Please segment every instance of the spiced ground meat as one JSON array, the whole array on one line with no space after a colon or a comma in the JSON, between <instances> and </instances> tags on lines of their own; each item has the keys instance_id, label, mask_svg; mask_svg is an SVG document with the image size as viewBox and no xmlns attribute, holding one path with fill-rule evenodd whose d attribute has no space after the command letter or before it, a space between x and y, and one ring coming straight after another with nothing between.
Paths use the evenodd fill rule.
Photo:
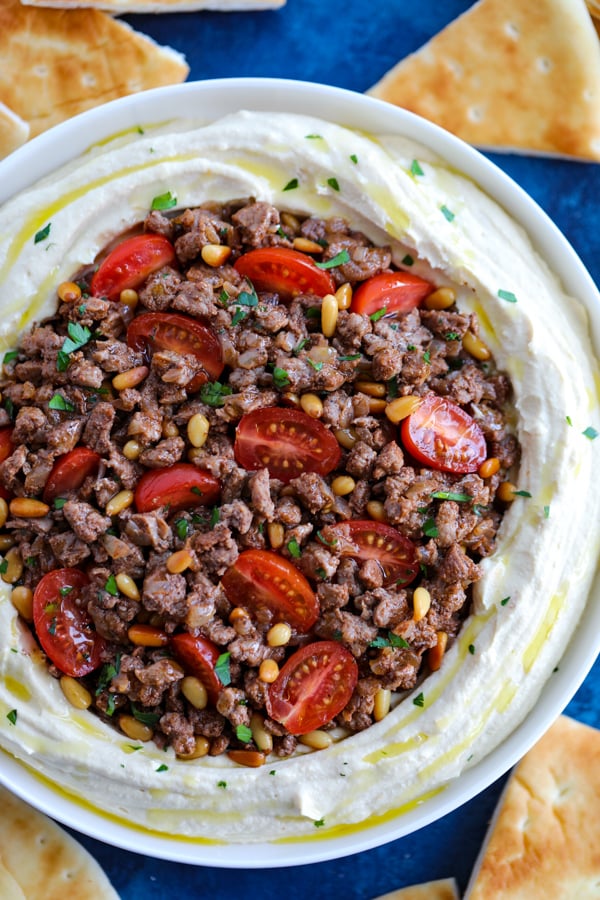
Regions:
<instances>
[{"instance_id":1,"label":"spiced ground meat","mask_svg":"<svg viewBox=\"0 0 600 900\"><path fill-rule=\"evenodd\" d=\"M18 350L5 356L1 388L4 419L0 480L8 510L1 540L12 556L2 563L2 578L12 584L15 603L34 629L23 599L34 593L35 626L53 675L75 674L88 692L92 710L130 735L171 747L182 757L244 750L292 754L298 738L270 713L269 694L288 658L311 642L334 641L355 659L358 678L342 709L319 727L361 731L382 715L389 694L408 691L439 664L469 611L472 584L481 576L477 561L491 553L508 494L496 493L518 461L519 448L507 425L511 388L479 338L476 317L458 312L449 289L437 294L427 285L424 300L402 312L386 306L358 311L350 297L362 283L394 271L389 247L377 247L341 219L300 218L253 199L170 213L150 212L139 232L163 241L167 259L144 280L112 296L98 290L94 266L73 275L73 283L60 286L57 313L24 336ZM435 463L441 437L435 436L431 466L404 437L403 422L433 396L460 410L484 447L473 467L441 467ZM223 587L247 551L274 553L307 584L316 615L308 627L281 606L281 597L237 598ZM294 266L280 278L246 277L240 260L261 248L295 250L311 257L309 280L297 282ZM291 457L277 430L291 409L317 429L319 448L329 447L330 465L306 465L301 446ZM270 411L274 444L257 448L253 464L242 464L236 438L251 415ZM77 657L62 626L62 605L69 602L92 650ZM353 546L332 536L341 523L370 522L371 534ZM70 584L48 596L48 575L67 569L85 573L76 589ZM181 478L191 469L203 478L201 489ZM377 548L394 529L389 559ZM186 652L187 639L196 639L196 657Z\"/></svg>"}]
</instances>

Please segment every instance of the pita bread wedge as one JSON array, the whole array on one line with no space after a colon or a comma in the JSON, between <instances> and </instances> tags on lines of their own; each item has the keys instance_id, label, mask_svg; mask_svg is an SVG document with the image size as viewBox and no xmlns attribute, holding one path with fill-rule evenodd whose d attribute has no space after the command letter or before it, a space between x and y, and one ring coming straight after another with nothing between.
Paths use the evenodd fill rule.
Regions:
<instances>
[{"instance_id":1,"label":"pita bread wedge","mask_svg":"<svg viewBox=\"0 0 600 900\"><path fill-rule=\"evenodd\" d=\"M563 716L558 719L545 735L523 759L513 772L502 796L468 889L465 900L562 900L596 900L600 895L600 731Z\"/></svg>"},{"instance_id":2,"label":"pita bread wedge","mask_svg":"<svg viewBox=\"0 0 600 900\"><path fill-rule=\"evenodd\" d=\"M0 159L7 155L27 140L29 136L29 125L4 104L0 101Z\"/></svg>"},{"instance_id":3,"label":"pita bread wedge","mask_svg":"<svg viewBox=\"0 0 600 900\"><path fill-rule=\"evenodd\" d=\"M287 0L22 0L26 5L73 9L79 7L87 7L99 9L119 14L134 13L186 12L203 10L224 11L244 11L281 8Z\"/></svg>"},{"instance_id":4,"label":"pita bread wedge","mask_svg":"<svg viewBox=\"0 0 600 900\"><path fill-rule=\"evenodd\" d=\"M17 0L1 0L0 9L0 100L30 125L32 136L80 112L110 100L148 88L180 82L186 79L189 69L183 57L170 48L162 47L124 23L96 10L55 10L26 7Z\"/></svg>"},{"instance_id":5,"label":"pita bread wedge","mask_svg":"<svg viewBox=\"0 0 600 900\"><path fill-rule=\"evenodd\" d=\"M454 879L450 878L410 886L396 890L376 898L376 900L459 900L459 896L457 886Z\"/></svg>"},{"instance_id":6,"label":"pita bread wedge","mask_svg":"<svg viewBox=\"0 0 600 900\"><path fill-rule=\"evenodd\" d=\"M20 900L23 896L29 900L119 900L105 873L85 849L65 831L52 821L0 786L0 896L5 900Z\"/></svg>"},{"instance_id":7,"label":"pita bread wedge","mask_svg":"<svg viewBox=\"0 0 600 900\"><path fill-rule=\"evenodd\" d=\"M584 0L537 0L533 3L516 0L480 0L419 50L399 63L367 92L371 95L411 110L433 121L467 141L482 148L508 151L512 150L600 160L600 45Z\"/></svg>"},{"instance_id":8,"label":"pita bread wedge","mask_svg":"<svg viewBox=\"0 0 600 900\"><path fill-rule=\"evenodd\" d=\"M587 5L591 15L595 17L600 18L600 0L587 0Z\"/></svg>"}]
</instances>

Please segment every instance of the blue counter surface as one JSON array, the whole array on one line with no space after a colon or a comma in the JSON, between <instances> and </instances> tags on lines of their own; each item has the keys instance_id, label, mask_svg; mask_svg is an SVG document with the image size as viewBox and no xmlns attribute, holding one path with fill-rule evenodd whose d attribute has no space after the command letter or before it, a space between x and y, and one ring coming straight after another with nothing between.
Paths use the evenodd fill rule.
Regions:
<instances>
[{"instance_id":1,"label":"blue counter surface","mask_svg":"<svg viewBox=\"0 0 600 900\"><path fill-rule=\"evenodd\" d=\"M184 53L191 67L190 80L238 76L273 76L318 82L363 92L376 82L397 60L417 49L452 19L470 7L466 0L422 0L418 3L395 0L362 3L346 0L290 0L281 10L243 13L200 13L128 16L124 18L135 28ZM279 900L288 896L366 900L398 887L435 878L455 876L464 889L503 784L502 779L456 811L416 833L376 849L331 862L286 869L231 870L191 866L157 860L116 849L81 835L76 835L103 866L123 900L149 900L187 897L198 898ZM600 284L600 164L498 154L489 157L535 198L569 239L596 282ZM600 665L598 661L565 711L574 718L600 728Z\"/></svg>"}]
</instances>

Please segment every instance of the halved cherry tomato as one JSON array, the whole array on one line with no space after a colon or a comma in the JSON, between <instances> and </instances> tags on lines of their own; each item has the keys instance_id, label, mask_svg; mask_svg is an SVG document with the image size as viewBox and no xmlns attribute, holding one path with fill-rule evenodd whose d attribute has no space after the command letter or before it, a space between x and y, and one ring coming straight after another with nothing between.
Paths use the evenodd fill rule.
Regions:
<instances>
[{"instance_id":1,"label":"halved cherry tomato","mask_svg":"<svg viewBox=\"0 0 600 900\"><path fill-rule=\"evenodd\" d=\"M140 478L135 491L135 504L139 513L147 512L167 505L170 512L214 503L219 499L221 487L216 477L190 463L177 463L169 467L147 471Z\"/></svg>"},{"instance_id":2,"label":"halved cherry tomato","mask_svg":"<svg viewBox=\"0 0 600 900\"><path fill-rule=\"evenodd\" d=\"M292 249L277 247L266 247L252 250L242 256L233 265L241 275L249 279L257 291L277 292L282 300L287 301L300 294L312 294L322 297L329 293L334 293L336 289L335 280L328 270L320 269L310 256Z\"/></svg>"},{"instance_id":3,"label":"halved cherry tomato","mask_svg":"<svg viewBox=\"0 0 600 900\"><path fill-rule=\"evenodd\" d=\"M215 381L222 373L224 366L221 343L213 329L188 316L175 313L145 313L135 317L129 326L127 333L127 344L135 350L146 353L151 357L156 350L170 350L195 356L204 369L192 378L186 389L191 392L195 391L210 378Z\"/></svg>"},{"instance_id":4,"label":"halved cherry tomato","mask_svg":"<svg viewBox=\"0 0 600 900\"><path fill-rule=\"evenodd\" d=\"M4 462L13 453L15 448L12 441L13 426L6 426L0 429L0 463ZM12 495L0 484L0 497L6 500L8 500Z\"/></svg>"},{"instance_id":5,"label":"halved cherry tomato","mask_svg":"<svg viewBox=\"0 0 600 900\"><path fill-rule=\"evenodd\" d=\"M83 484L86 478L97 473L101 459L99 454L86 447L77 447L58 458L47 479L43 494L44 503L51 503L58 497L65 493L78 490Z\"/></svg>"},{"instance_id":6,"label":"halved cherry tomato","mask_svg":"<svg viewBox=\"0 0 600 900\"><path fill-rule=\"evenodd\" d=\"M286 662L275 681L270 686L267 694L266 705L270 717L286 727L291 734L304 734L320 727L334 719L350 700L358 679L358 669L356 661L350 652L336 641L321 641L309 644L296 651Z\"/></svg>"},{"instance_id":7,"label":"halved cherry tomato","mask_svg":"<svg viewBox=\"0 0 600 900\"><path fill-rule=\"evenodd\" d=\"M401 439L408 452L419 462L434 469L456 473L472 473L477 471L487 454L485 437L479 425L468 413L450 399L429 392L417 410L403 421L401 429Z\"/></svg>"},{"instance_id":8,"label":"halved cherry tomato","mask_svg":"<svg viewBox=\"0 0 600 900\"><path fill-rule=\"evenodd\" d=\"M316 596L304 575L289 561L274 552L251 549L242 552L235 563L227 570L221 582L230 602L260 615L262 611L267 611L274 621L284 621L303 633L308 631L318 618L319 612L319 604Z\"/></svg>"},{"instance_id":9,"label":"halved cherry tomato","mask_svg":"<svg viewBox=\"0 0 600 900\"><path fill-rule=\"evenodd\" d=\"M104 639L94 630L92 622L85 609L78 607L75 600L90 581L82 571L72 568L64 568L52 571L43 576L35 590L33 598L33 614L35 630L43 650L61 672L74 677L81 677L93 671L100 665L102 652L105 644Z\"/></svg>"},{"instance_id":10,"label":"halved cherry tomato","mask_svg":"<svg viewBox=\"0 0 600 900\"><path fill-rule=\"evenodd\" d=\"M391 315L408 311L418 306L423 299L434 290L434 286L423 279L411 273L400 271L394 271L373 276L359 286L354 292L350 309L353 312L364 315L370 315L385 308L385 315Z\"/></svg>"},{"instance_id":11,"label":"halved cherry tomato","mask_svg":"<svg viewBox=\"0 0 600 900\"><path fill-rule=\"evenodd\" d=\"M299 410L291 408L268 407L254 410L243 416L238 425L234 447L235 457L240 466L248 470L256 470L266 467L271 476L287 483L305 472L316 472L323 477L336 468L341 458L340 447L334 435L318 420Z\"/></svg>"},{"instance_id":12,"label":"halved cherry tomato","mask_svg":"<svg viewBox=\"0 0 600 900\"><path fill-rule=\"evenodd\" d=\"M384 586L394 583L403 586L409 584L419 572L419 564L417 560L415 547L411 541L390 525L367 519L343 521L321 529L322 540L333 546L343 556L350 557L360 562L368 560L377 560L384 578Z\"/></svg>"},{"instance_id":13,"label":"halved cherry tomato","mask_svg":"<svg viewBox=\"0 0 600 900\"><path fill-rule=\"evenodd\" d=\"M143 234L128 238L117 245L102 262L91 280L90 289L92 296L105 297L112 300L118 299L122 290L137 288L155 271L174 262L176 258L174 247L166 237L158 234Z\"/></svg>"},{"instance_id":14,"label":"halved cherry tomato","mask_svg":"<svg viewBox=\"0 0 600 900\"><path fill-rule=\"evenodd\" d=\"M215 670L220 651L210 640L200 635L196 636L188 633L179 633L171 637L170 643L174 653L183 666L185 671L199 679L205 687L210 703L214 705L220 692L224 686Z\"/></svg>"}]
</instances>

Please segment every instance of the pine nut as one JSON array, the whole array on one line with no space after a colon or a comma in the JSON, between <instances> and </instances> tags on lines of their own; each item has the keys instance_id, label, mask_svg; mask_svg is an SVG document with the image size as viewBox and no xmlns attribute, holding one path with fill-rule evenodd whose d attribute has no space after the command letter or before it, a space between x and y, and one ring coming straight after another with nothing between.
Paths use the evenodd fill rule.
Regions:
<instances>
[{"instance_id":1,"label":"pine nut","mask_svg":"<svg viewBox=\"0 0 600 900\"><path fill-rule=\"evenodd\" d=\"M116 391L121 391L135 387L145 380L149 373L148 366L139 366L118 374L112 380L112 384Z\"/></svg>"},{"instance_id":2,"label":"pine nut","mask_svg":"<svg viewBox=\"0 0 600 900\"><path fill-rule=\"evenodd\" d=\"M504 481L499 485L496 496L501 501L507 503L513 502L516 499L515 494L517 487L512 483L508 481Z\"/></svg>"},{"instance_id":3,"label":"pine nut","mask_svg":"<svg viewBox=\"0 0 600 900\"><path fill-rule=\"evenodd\" d=\"M132 505L134 500L134 493L130 490L123 490L112 497L106 505L105 511L108 516L112 516L117 515Z\"/></svg>"},{"instance_id":4,"label":"pine nut","mask_svg":"<svg viewBox=\"0 0 600 900\"><path fill-rule=\"evenodd\" d=\"M287 392L282 395L282 399L287 405L297 407L300 405L300 398L298 394L291 392Z\"/></svg>"},{"instance_id":5,"label":"pine nut","mask_svg":"<svg viewBox=\"0 0 600 900\"><path fill-rule=\"evenodd\" d=\"M360 380L355 382L355 386L356 390L371 397L378 398L384 398L387 392L387 388L385 384L366 380Z\"/></svg>"},{"instance_id":6,"label":"pine nut","mask_svg":"<svg viewBox=\"0 0 600 900\"><path fill-rule=\"evenodd\" d=\"M267 524L267 534L271 548L278 549L283 545L285 533L282 523L272 522Z\"/></svg>"},{"instance_id":7,"label":"pine nut","mask_svg":"<svg viewBox=\"0 0 600 900\"><path fill-rule=\"evenodd\" d=\"M228 245L212 244L205 244L201 250L201 256L203 261L208 265L212 267L218 267L224 264L231 254L231 249Z\"/></svg>"},{"instance_id":8,"label":"pine nut","mask_svg":"<svg viewBox=\"0 0 600 900\"><path fill-rule=\"evenodd\" d=\"M424 303L425 307L430 310L443 310L452 306L456 300L456 293L452 288L446 287L441 287L430 294L425 298Z\"/></svg>"},{"instance_id":9,"label":"pine nut","mask_svg":"<svg viewBox=\"0 0 600 900\"><path fill-rule=\"evenodd\" d=\"M339 310L337 298L331 294L326 294L322 301L321 312L321 330L324 336L331 338L335 333Z\"/></svg>"},{"instance_id":10,"label":"pine nut","mask_svg":"<svg viewBox=\"0 0 600 900\"><path fill-rule=\"evenodd\" d=\"M9 510L7 502L4 498L0 498L0 528L4 526L8 518L8 514Z\"/></svg>"},{"instance_id":11,"label":"pine nut","mask_svg":"<svg viewBox=\"0 0 600 900\"><path fill-rule=\"evenodd\" d=\"M244 609L240 607L236 607L232 611L229 616L230 623L238 635L242 636L248 633L251 627L250 617L248 612Z\"/></svg>"},{"instance_id":12,"label":"pine nut","mask_svg":"<svg viewBox=\"0 0 600 900\"><path fill-rule=\"evenodd\" d=\"M261 662L259 669L259 679L266 683L273 683L277 678L279 674L279 667L277 662L272 659L266 659Z\"/></svg>"},{"instance_id":13,"label":"pine nut","mask_svg":"<svg viewBox=\"0 0 600 900\"><path fill-rule=\"evenodd\" d=\"M171 421L165 421L162 428L162 434L164 438L171 438L178 437L180 432L178 427L175 422Z\"/></svg>"},{"instance_id":14,"label":"pine nut","mask_svg":"<svg viewBox=\"0 0 600 900\"><path fill-rule=\"evenodd\" d=\"M125 306L129 307L129 309L134 310L138 304L139 298L137 291L133 289L125 289L120 292L119 300L121 304Z\"/></svg>"},{"instance_id":15,"label":"pine nut","mask_svg":"<svg viewBox=\"0 0 600 900\"><path fill-rule=\"evenodd\" d=\"M202 735L198 735L194 737L195 745L194 750L188 753L178 753L176 758L183 760L191 760L201 758L208 755L210 748L210 743L208 739Z\"/></svg>"},{"instance_id":16,"label":"pine nut","mask_svg":"<svg viewBox=\"0 0 600 900\"><path fill-rule=\"evenodd\" d=\"M40 518L45 516L49 511L49 506L41 501L33 498L17 497L10 501L9 509L12 515L21 518Z\"/></svg>"},{"instance_id":17,"label":"pine nut","mask_svg":"<svg viewBox=\"0 0 600 900\"><path fill-rule=\"evenodd\" d=\"M11 601L13 605L23 619L28 622L33 622L33 608L32 604L33 598L33 593L30 588L23 586L14 587L11 593Z\"/></svg>"},{"instance_id":18,"label":"pine nut","mask_svg":"<svg viewBox=\"0 0 600 900\"><path fill-rule=\"evenodd\" d=\"M413 597L413 620L417 622L423 619L430 609L431 603L431 596L429 591L420 586L414 590Z\"/></svg>"},{"instance_id":19,"label":"pine nut","mask_svg":"<svg viewBox=\"0 0 600 900\"><path fill-rule=\"evenodd\" d=\"M11 547L6 553L4 557L4 563L6 563L5 571L1 573L1 577L4 582L8 584L15 584L21 578L23 571L23 562L21 557L20 550L16 547Z\"/></svg>"},{"instance_id":20,"label":"pine nut","mask_svg":"<svg viewBox=\"0 0 600 900\"><path fill-rule=\"evenodd\" d=\"M446 632L440 630L437 634L437 645L428 650L427 659L429 667L431 671L437 671L441 666L448 640L448 636Z\"/></svg>"},{"instance_id":21,"label":"pine nut","mask_svg":"<svg viewBox=\"0 0 600 900\"><path fill-rule=\"evenodd\" d=\"M396 398L388 403L385 409L385 415L393 424L397 424L401 421L406 418L418 409L422 402L422 398L414 395L409 395Z\"/></svg>"},{"instance_id":22,"label":"pine nut","mask_svg":"<svg viewBox=\"0 0 600 900\"><path fill-rule=\"evenodd\" d=\"M345 496L351 493L356 488L356 482L352 477L345 475L347 476L338 476L332 481L331 486L332 492L337 496Z\"/></svg>"},{"instance_id":23,"label":"pine nut","mask_svg":"<svg viewBox=\"0 0 600 900\"><path fill-rule=\"evenodd\" d=\"M130 642L138 646L155 647L165 647L169 640L168 636L162 629L145 624L136 624L129 627L127 634Z\"/></svg>"},{"instance_id":24,"label":"pine nut","mask_svg":"<svg viewBox=\"0 0 600 900\"><path fill-rule=\"evenodd\" d=\"M384 503L380 501L369 501L366 505L366 511L370 518L383 523L387 522L387 516L385 510Z\"/></svg>"},{"instance_id":25,"label":"pine nut","mask_svg":"<svg viewBox=\"0 0 600 900\"><path fill-rule=\"evenodd\" d=\"M89 691L76 679L70 676L62 675L60 678L60 685L64 695L68 702L74 707L78 709L88 709L91 705L92 701L92 697Z\"/></svg>"},{"instance_id":26,"label":"pine nut","mask_svg":"<svg viewBox=\"0 0 600 900\"><path fill-rule=\"evenodd\" d=\"M189 440L193 447L198 448L202 447L206 441L209 432L210 424L208 418L201 413L197 413L190 418L187 425L187 435Z\"/></svg>"},{"instance_id":27,"label":"pine nut","mask_svg":"<svg viewBox=\"0 0 600 900\"><path fill-rule=\"evenodd\" d=\"M351 450L357 442L357 436L353 429L337 429L334 434L339 444L346 450Z\"/></svg>"},{"instance_id":28,"label":"pine nut","mask_svg":"<svg viewBox=\"0 0 600 900\"><path fill-rule=\"evenodd\" d=\"M374 699L373 715L376 722L380 721L386 717L390 710L391 704L391 690L381 688L376 693Z\"/></svg>"},{"instance_id":29,"label":"pine nut","mask_svg":"<svg viewBox=\"0 0 600 900\"><path fill-rule=\"evenodd\" d=\"M182 679L181 686L181 691L190 704L197 709L205 709L208 703L208 697L206 689L201 680L194 676L186 676Z\"/></svg>"},{"instance_id":30,"label":"pine nut","mask_svg":"<svg viewBox=\"0 0 600 900\"><path fill-rule=\"evenodd\" d=\"M491 357L491 351L483 341L470 330L464 334L462 341L462 345L465 351L478 360L483 361L489 360Z\"/></svg>"},{"instance_id":31,"label":"pine nut","mask_svg":"<svg viewBox=\"0 0 600 900\"><path fill-rule=\"evenodd\" d=\"M233 761L241 765L248 767L261 767L265 762L265 756L261 751L243 750L229 750L227 756Z\"/></svg>"},{"instance_id":32,"label":"pine nut","mask_svg":"<svg viewBox=\"0 0 600 900\"><path fill-rule=\"evenodd\" d=\"M130 461L134 461L138 459L142 451L142 445L136 440L133 439L126 442L124 446L122 451L124 456Z\"/></svg>"},{"instance_id":33,"label":"pine nut","mask_svg":"<svg viewBox=\"0 0 600 900\"><path fill-rule=\"evenodd\" d=\"M481 478L486 479L491 477L499 471L500 467L500 460L495 457L490 457L483 462L480 467L478 473Z\"/></svg>"},{"instance_id":34,"label":"pine nut","mask_svg":"<svg viewBox=\"0 0 600 900\"><path fill-rule=\"evenodd\" d=\"M350 308L352 300L353 293L351 285L349 283L345 283L338 288L335 293L339 310L344 310Z\"/></svg>"},{"instance_id":35,"label":"pine nut","mask_svg":"<svg viewBox=\"0 0 600 900\"><path fill-rule=\"evenodd\" d=\"M314 418L320 418L323 412L323 404L319 396L313 393L305 393L300 398L300 405L303 411Z\"/></svg>"},{"instance_id":36,"label":"pine nut","mask_svg":"<svg viewBox=\"0 0 600 900\"><path fill-rule=\"evenodd\" d=\"M262 716L256 712L251 715L250 725L253 740L259 750L268 753L272 751L273 747L273 736L264 727L264 720Z\"/></svg>"},{"instance_id":37,"label":"pine nut","mask_svg":"<svg viewBox=\"0 0 600 900\"><path fill-rule=\"evenodd\" d=\"M135 741L146 742L152 740L154 733L152 728L135 718L134 716L126 714L121 714L118 719L119 726L126 736Z\"/></svg>"},{"instance_id":38,"label":"pine nut","mask_svg":"<svg viewBox=\"0 0 600 900\"><path fill-rule=\"evenodd\" d=\"M119 590L123 595L132 600L139 601L140 599L140 593L138 587L135 582L130 576L123 572L116 574L115 579L116 583Z\"/></svg>"},{"instance_id":39,"label":"pine nut","mask_svg":"<svg viewBox=\"0 0 600 900\"><path fill-rule=\"evenodd\" d=\"M299 742L315 750L320 750L327 749L333 742L330 734L323 730L317 729L302 735L298 737Z\"/></svg>"},{"instance_id":40,"label":"pine nut","mask_svg":"<svg viewBox=\"0 0 600 900\"><path fill-rule=\"evenodd\" d=\"M180 574L190 568L193 562L193 558L190 552L185 549L175 551L175 552L169 556L166 562L166 569L172 574Z\"/></svg>"},{"instance_id":41,"label":"pine nut","mask_svg":"<svg viewBox=\"0 0 600 900\"><path fill-rule=\"evenodd\" d=\"M15 541L12 535L8 534L2 534L0 537L0 552L4 552L14 546Z\"/></svg>"},{"instance_id":42,"label":"pine nut","mask_svg":"<svg viewBox=\"0 0 600 900\"><path fill-rule=\"evenodd\" d=\"M324 248L316 242L300 236L293 239L293 246L295 250L306 253L322 253Z\"/></svg>"},{"instance_id":43,"label":"pine nut","mask_svg":"<svg viewBox=\"0 0 600 900\"><path fill-rule=\"evenodd\" d=\"M300 227L300 222L298 218L293 214L289 212L283 211L280 216L282 224L294 231L297 231Z\"/></svg>"},{"instance_id":44,"label":"pine nut","mask_svg":"<svg viewBox=\"0 0 600 900\"><path fill-rule=\"evenodd\" d=\"M368 397L368 405L369 413L374 414L379 414L384 412L387 406L387 402L384 398L380 398Z\"/></svg>"},{"instance_id":45,"label":"pine nut","mask_svg":"<svg viewBox=\"0 0 600 900\"><path fill-rule=\"evenodd\" d=\"M57 293L59 298L62 302L69 303L76 302L81 298L82 294L81 288L75 282L63 282L58 286Z\"/></svg>"},{"instance_id":46,"label":"pine nut","mask_svg":"<svg viewBox=\"0 0 600 900\"><path fill-rule=\"evenodd\" d=\"M272 626L268 631L266 636L267 644L271 647L285 646L290 640L292 632L290 625L284 622L280 622Z\"/></svg>"}]
</instances>

